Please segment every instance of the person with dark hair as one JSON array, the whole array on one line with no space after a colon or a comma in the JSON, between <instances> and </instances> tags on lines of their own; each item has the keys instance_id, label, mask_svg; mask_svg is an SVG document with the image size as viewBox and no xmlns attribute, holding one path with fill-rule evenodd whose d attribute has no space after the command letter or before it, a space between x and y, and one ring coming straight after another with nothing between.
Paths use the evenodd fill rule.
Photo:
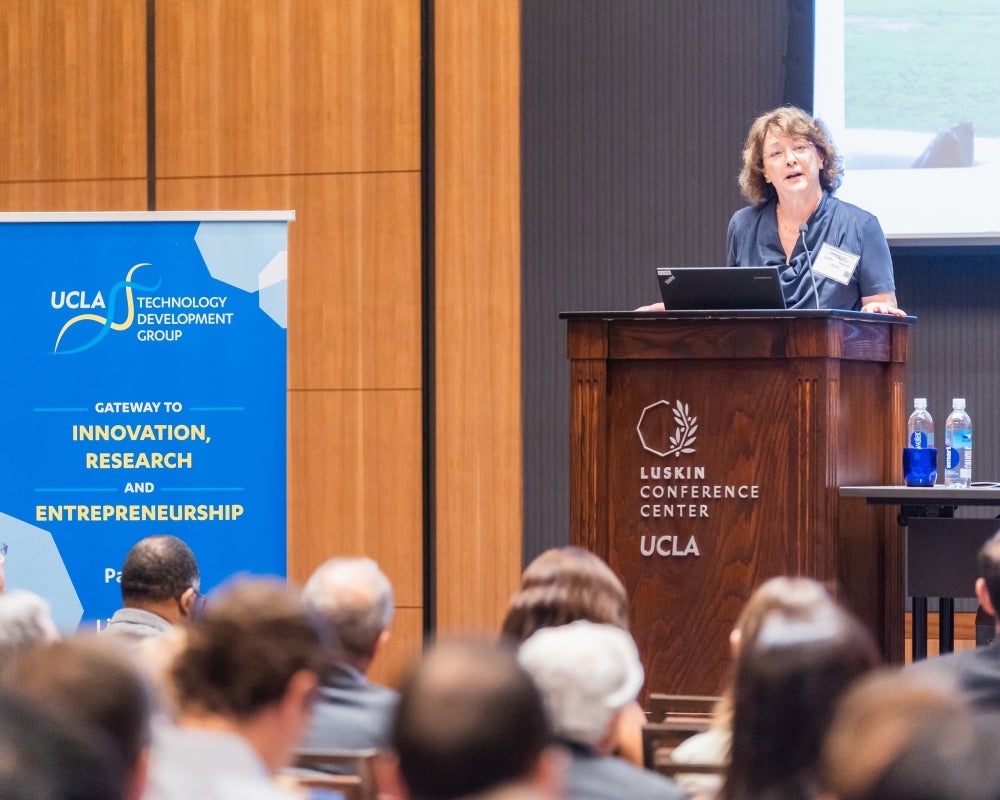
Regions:
<instances>
[{"instance_id":1,"label":"person with dark hair","mask_svg":"<svg viewBox=\"0 0 1000 800\"><path fill-rule=\"evenodd\" d=\"M333 558L316 569L303 589L302 598L306 605L328 627L335 648L324 671L311 725L304 741L304 746L347 749L388 748L388 728L399 696L393 689L370 682L367 677L368 669L389 636L389 627L394 611L394 596L390 581L373 560L368 558Z\"/></svg>"},{"instance_id":2,"label":"person with dark hair","mask_svg":"<svg viewBox=\"0 0 1000 800\"><path fill-rule=\"evenodd\" d=\"M571 750L571 759L567 780L567 795L575 800L679 800L684 794L671 779L612 755L617 739L617 717L634 702L645 677L637 649L629 633L616 626L578 620L566 625L540 629L520 646L517 658L534 680L542 694L556 738Z\"/></svg>"},{"instance_id":3,"label":"person with dark hair","mask_svg":"<svg viewBox=\"0 0 1000 800\"><path fill-rule=\"evenodd\" d=\"M741 643L734 679L731 756L721 796L722 800L814 800L818 792L817 773L822 742L829 726L837 700L854 680L878 666L879 656L873 638L859 620L838 606L822 604L809 616L776 609L766 615L754 640Z\"/></svg>"},{"instance_id":4,"label":"person with dark hair","mask_svg":"<svg viewBox=\"0 0 1000 800\"><path fill-rule=\"evenodd\" d=\"M145 791L151 716L153 703L151 691L138 672L117 649L109 646L105 640L78 637L50 643L17 653L3 669L2 682L5 687L35 704L80 721L90 729L102 732L116 748L125 769L125 800L139 800Z\"/></svg>"},{"instance_id":5,"label":"person with dark hair","mask_svg":"<svg viewBox=\"0 0 1000 800\"><path fill-rule=\"evenodd\" d=\"M976 712L994 713L1000 710L1000 616L1000 529L980 549L977 558L978 577L974 585L975 594L982 608L994 617L996 636L990 644L958 651L914 662L905 669L937 675L948 675L957 681L958 688Z\"/></svg>"},{"instance_id":6,"label":"person with dark hair","mask_svg":"<svg viewBox=\"0 0 1000 800\"><path fill-rule=\"evenodd\" d=\"M784 105L755 118L745 141L739 187L751 205L737 211L730 220L727 235L729 266L778 266L785 302L788 308L833 308L906 316L897 306L891 257L886 239L875 216L832 196L841 182L842 162L823 123L799 108Z\"/></svg>"},{"instance_id":7,"label":"person with dark hair","mask_svg":"<svg viewBox=\"0 0 1000 800\"><path fill-rule=\"evenodd\" d=\"M628 603L625 589L620 579L600 557L588 551L570 545L544 551L531 562L522 573L520 588L511 599L501 630L501 634L517 644L524 641L540 628L559 626L582 618L593 622L613 624L624 629L628 629Z\"/></svg>"},{"instance_id":8,"label":"person with dark hair","mask_svg":"<svg viewBox=\"0 0 1000 800\"><path fill-rule=\"evenodd\" d=\"M403 681L391 732L391 742L397 758L394 777L396 795L411 800L455 800L459 798L491 796L511 790L519 797L561 798L566 755L551 747L550 729L543 702L535 685L509 649L482 641L458 640L436 645L417 662Z\"/></svg>"},{"instance_id":9,"label":"person with dark hair","mask_svg":"<svg viewBox=\"0 0 1000 800\"><path fill-rule=\"evenodd\" d=\"M90 730L80 721L69 715L56 713L32 700L0 688L0 796L5 800L120 800L124 798L125 779L121 759L101 731Z\"/></svg>"},{"instance_id":10,"label":"person with dark hair","mask_svg":"<svg viewBox=\"0 0 1000 800\"><path fill-rule=\"evenodd\" d=\"M123 608L116 611L106 629L107 633L139 640L160 635L171 630L174 625L186 624L195 616L202 602L198 564L192 551L182 540L170 535L158 535L145 538L136 543L127 554L121 573L121 590Z\"/></svg>"},{"instance_id":11,"label":"person with dark hair","mask_svg":"<svg viewBox=\"0 0 1000 800\"><path fill-rule=\"evenodd\" d=\"M778 576L768 579L753 592L741 611L729 637L733 660L728 679L713 710L713 718L708 730L689 737L672 750L671 757L675 762L726 765L730 753L734 687L732 674L742 643L754 641L767 615L774 610L780 610L790 618L799 615L807 619L815 614L818 608L835 602L823 584L811 578ZM722 785L722 775L682 773L675 775L675 780L688 794L715 797Z\"/></svg>"},{"instance_id":12,"label":"person with dark hair","mask_svg":"<svg viewBox=\"0 0 1000 800\"><path fill-rule=\"evenodd\" d=\"M186 644L174 660L171 672L176 694L178 712L176 725L155 729L147 800L190 800L194 798L240 798L244 800L277 800L297 795L278 786L271 778L288 763L307 726L324 658L323 632L292 589L275 580L244 579L226 586L187 630Z\"/></svg>"}]
</instances>

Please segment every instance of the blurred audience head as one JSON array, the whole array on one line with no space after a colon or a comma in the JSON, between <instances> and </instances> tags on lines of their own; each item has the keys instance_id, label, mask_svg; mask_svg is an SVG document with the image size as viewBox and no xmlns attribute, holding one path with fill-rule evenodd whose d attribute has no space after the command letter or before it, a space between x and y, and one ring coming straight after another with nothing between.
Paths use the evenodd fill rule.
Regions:
<instances>
[{"instance_id":1,"label":"blurred audience head","mask_svg":"<svg viewBox=\"0 0 1000 800\"><path fill-rule=\"evenodd\" d=\"M139 673L119 650L103 638L75 637L17 653L3 669L3 683L10 690L55 713L67 715L81 722L91 730L101 732L116 749L126 773L126 797L137 800L142 796L145 786L152 705L151 691Z\"/></svg>"},{"instance_id":2,"label":"blurred audience head","mask_svg":"<svg viewBox=\"0 0 1000 800\"><path fill-rule=\"evenodd\" d=\"M763 621L770 612L779 610L790 618L799 615L811 615L821 606L835 604L833 599L823 584L810 578L781 576L768 579L755 589L743 607L730 634L730 645L734 660L730 663L728 679L714 710L712 726L724 730L730 730L732 721L733 684L736 659L742 642L750 642L755 639Z\"/></svg>"},{"instance_id":3,"label":"blurred audience head","mask_svg":"<svg viewBox=\"0 0 1000 800\"><path fill-rule=\"evenodd\" d=\"M545 551L534 559L523 572L520 588L511 599L501 631L504 637L515 643L521 643L541 628L558 626L581 619L628 628L628 601L624 585L606 563L595 554L572 546L566 546Z\"/></svg>"},{"instance_id":4,"label":"blurred audience head","mask_svg":"<svg viewBox=\"0 0 1000 800\"><path fill-rule=\"evenodd\" d=\"M535 681L541 691L556 738L587 745L602 753L609 753L615 744L613 736L618 713L635 700L644 679L644 673L635 644L628 632L616 626L580 620L562 626L540 629L520 646L517 658Z\"/></svg>"},{"instance_id":5,"label":"blurred audience head","mask_svg":"<svg viewBox=\"0 0 1000 800\"><path fill-rule=\"evenodd\" d=\"M272 772L284 766L309 721L319 675L325 659L321 627L303 605L296 592L278 580L242 578L221 588L187 632L186 643L173 661L172 672L181 723L215 720L249 736L268 735L258 752Z\"/></svg>"},{"instance_id":6,"label":"blurred audience head","mask_svg":"<svg viewBox=\"0 0 1000 800\"><path fill-rule=\"evenodd\" d=\"M975 585L976 594L982 607L996 619L997 630L1000 630L1000 620L997 613L1000 608L1000 530L981 547L978 556L978 578Z\"/></svg>"},{"instance_id":7,"label":"blurred audience head","mask_svg":"<svg viewBox=\"0 0 1000 800\"><path fill-rule=\"evenodd\" d=\"M305 585L302 594L303 601L325 622L333 635L334 660L344 662L363 673L367 670L379 647L387 638L394 610L394 597L391 583L375 561L369 558L355 558L343 557L329 560L316 569Z\"/></svg>"},{"instance_id":8,"label":"blurred audience head","mask_svg":"<svg viewBox=\"0 0 1000 800\"><path fill-rule=\"evenodd\" d=\"M977 729L975 718L949 676L883 668L860 678L842 695L823 743L820 765L820 782L824 792L840 800L889 800L893 798L956 798L969 796L958 792L960 785L970 778L983 778L983 770L967 763L968 758L978 759L976 752L986 741L995 750L983 760L994 766L994 778L1000 777L1000 762L996 758L996 739ZM914 755L918 761L926 758L928 770L913 763ZM1000 796L1000 782L994 781L994 786Z\"/></svg>"},{"instance_id":9,"label":"blurred audience head","mask_svg":"<svg viewBox=\"0 0 1000 800\"><path fill-rule=\"evenodd\" d=\"M438 644L429 650L404 679L390 737L398 759L398 772L402 794L412 800L447 800L479 794L510 784L526 784L553 797L560 796L565 765L548 746L551 738L543 702L530 676L523 670L510 650L485 641L458 640Z\"/></svg>"},{"instance_id":10,"label":"blurred audience head","mask_svg":"<svg viewBox=\"0 0 1000 800\"><path fill-rule=\"evenodd\" d=\"M56 713L33 698L22 697L5 689L0 689L0 795L6 800L119 800L128 797L125 793L126 777L120 756L102 733L88 728L84 723L65 713Z\"/></svg>"},{"instance_id":11,"label":"blurred audience head","mask_svg":"<svg viewBox=\"0 0 1000 800\"><path fill-rule=\"evenodd\" d=\"M758 798L781 798L785 800L805 800L814 796L820 748L838 698L853 681L879 664L878 651L870 634L855 617L839 607L823 604L807 614L775 609L765 615L754 639L742 642L737 660L734 682L731 759L723 792L723 800L752 800Z\"/></svg>"},{"instance_id":12,"label":"blurred audience head","mask_svg":"<svg viewBox=\"0 0 1000 800\"><path fill-rule=\"evenodd\" d=\"M37 644L50 642L60 638L52 617L49 603L37 594L23 589L13 589L0 595L0 667L20 651Z\"/></svg>"}]
</instances>

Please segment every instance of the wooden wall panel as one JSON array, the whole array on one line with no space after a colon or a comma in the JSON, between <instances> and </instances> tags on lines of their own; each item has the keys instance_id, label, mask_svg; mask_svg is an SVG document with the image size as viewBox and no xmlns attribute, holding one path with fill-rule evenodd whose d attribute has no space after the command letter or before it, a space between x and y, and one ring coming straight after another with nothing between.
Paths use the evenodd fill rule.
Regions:
<instances>
[{"instance_id":1,"label":"wooden wall panel","mask_svg":"<svg viewBox=\"0 0 1000 800\"><path fill-rule=\"evenodd\" d=\"M158 180L158 207L162 210L196 207L209 210L295 208L296 220L289 225L289 371L302 379L289 390L289 568L292 579L302 581L323 559L340 554L367 554L379 561L395 585L398 604L421 605L422 536L421 425L419 375L406 363L408 385L398 392L367 388L327 369L329 364L343 361L337 354L349 349L372 375L400 351L419 365L419 264L418 243L415 229L420 207L413 178L404 176L319 176L170 180ZM376 330L349 305L361 301L360 288L354 294L336 293L347 273L373 275L379 258L395 258L399 286L412 283L408 328L384 322ZM360 202L377 208L393 205L399 214L371 212L382 221L376 226L359 224ZM327 314L358 321L355 329L326 324ZM291 364L319 364L312 372ZM336 384L338 391L322 390Z\"/></svg>"},{"instance_id":2,"label":"wooden wall panel","mask_svg":"<svg viewBox=\"0 0 1000 800\"><path fill-rule=\"evenodd\" d=\"M520 573L521 543L520 275L519 44L520 3L515 0L475 3L464 0L435 0L435 154L436 420L437 618L439 630L498 627Z\"/></svg>"},{"instance_id":3,"label":"wooden wall panel","mask_svg":"<svg viewBox=\"0 0 1000 800\"><path fill-rule=\"evenodd\" d=\"M4 0L0 17L0 42L4 46L0 83L3 112L0 116L0 182L15 181L141 178L146 174L146 55L145 0L96 0L70 3L63 0ZM54 208L69 208L67 204L56 202Z\"/></svg>"},{"instance_id":4,"label":"wooden wall panel","mask_svg":"<svg viewBox=\"0 0 1000 800\"><path fill-rule=\"evenodd\" d=\"M295 324L290 323L289 388L311 388L418 389L421 383L421 351L420 178L418 172L329 176L308 181L310 191L294 224L304 248L300 255L306 268L301 279L291 286L290 304L297 309Z\"/></svg>"},{"instance_id":5,"label":"wooden wall panel","mask_svg":"<svg viewBox=\"0 0 1000 800\"><path fill-rule=\"evenodd\" d=\"M156 0L157 170L163 176L272 174L419 169L420 0L212 0Z\"/></svg>"},{"instance_id":6,"label":"wooden wall panel","mask_svg":"<svg viewBox=\"0 0 1000 800\"><path fill-rule=\"evenodd\" d=\"M145 179L126 180L49 181L31 182L0 183L0 210L7 212L77 211L145 211L147 207L147 183Z\"/></svg>"},{"instance_id":7,"label":"wooden wall panel","mask_svg":"<svg viewBox=\"0 0 1000 800\"><path fill-rule=\"evenodd\" d=\"M289 576L303 581L320 562L335 555L367 555L377 560L392 582L398 606L420 606L422 602L421 499L419 482L413 482L414 469L419 467L421 449L419 391L353 392L291 392L289 398Z\"/></svg>"},{"instance_id":8,"label":"wooden wall panel","mask_svg":"<svg viewBox=\"0 0 1000 800\"><path fill-rule=\"evenodd\" d=\"M158 209L294 209L297 218L289 227L290 268L300 270L289 287L289 388L418 389L421 381L420 294L420 209L419 174L394 174L274 177L191 180L158 180Z\"/></svg>"}]
</instances>

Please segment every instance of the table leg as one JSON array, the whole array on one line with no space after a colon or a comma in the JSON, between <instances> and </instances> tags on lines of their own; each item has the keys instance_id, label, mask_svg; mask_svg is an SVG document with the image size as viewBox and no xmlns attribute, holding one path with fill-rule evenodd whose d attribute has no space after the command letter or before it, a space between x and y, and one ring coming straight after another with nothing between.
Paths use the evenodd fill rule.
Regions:
<instances>
[{"instance_id":1,"label":"table leg","mask_svg":"<svg viewBox=\"0 0 1000 800\"><path fill-rule=\"evenodd\" d=\"M916 661L927 658L927 597L913 597L912 602L912 661Z\"/></svg>"},{"instance_id":2,"label":"table leg","mask_svg":"<svg viewBox=\"0 0 1000 800\"><path fill-rule=\"evenodd\" d=\"M954 648L954 598L939 598L939 653L942 654L953 652Z\"/></svg>"}]
</instances>

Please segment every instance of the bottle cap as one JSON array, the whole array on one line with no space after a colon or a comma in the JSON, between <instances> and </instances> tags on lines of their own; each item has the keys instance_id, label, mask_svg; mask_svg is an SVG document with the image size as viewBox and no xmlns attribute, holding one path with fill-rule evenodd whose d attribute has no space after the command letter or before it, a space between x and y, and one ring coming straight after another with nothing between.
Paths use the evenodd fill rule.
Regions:
<instances>
[{"instance_id":1,"label":"bottle cap","mask_svg":"<svg viewBox=\"0 0 1000 800\"><path fill-rule=\"evenodd\" d=\"M953 408L960 409L964 409L966 403L965 398L954 398L952 402L953 402Z\"/></svg>"},{"instance_id":2,"label":"bottle cap","mask_svg":"<svg viewBox=\"0 0 1000 800\"><path fill-rule=\"evenodd\" d=\"M919 409L927 409L927 398L914 398L914 408Z\"/></svg>"}]
</instances>

